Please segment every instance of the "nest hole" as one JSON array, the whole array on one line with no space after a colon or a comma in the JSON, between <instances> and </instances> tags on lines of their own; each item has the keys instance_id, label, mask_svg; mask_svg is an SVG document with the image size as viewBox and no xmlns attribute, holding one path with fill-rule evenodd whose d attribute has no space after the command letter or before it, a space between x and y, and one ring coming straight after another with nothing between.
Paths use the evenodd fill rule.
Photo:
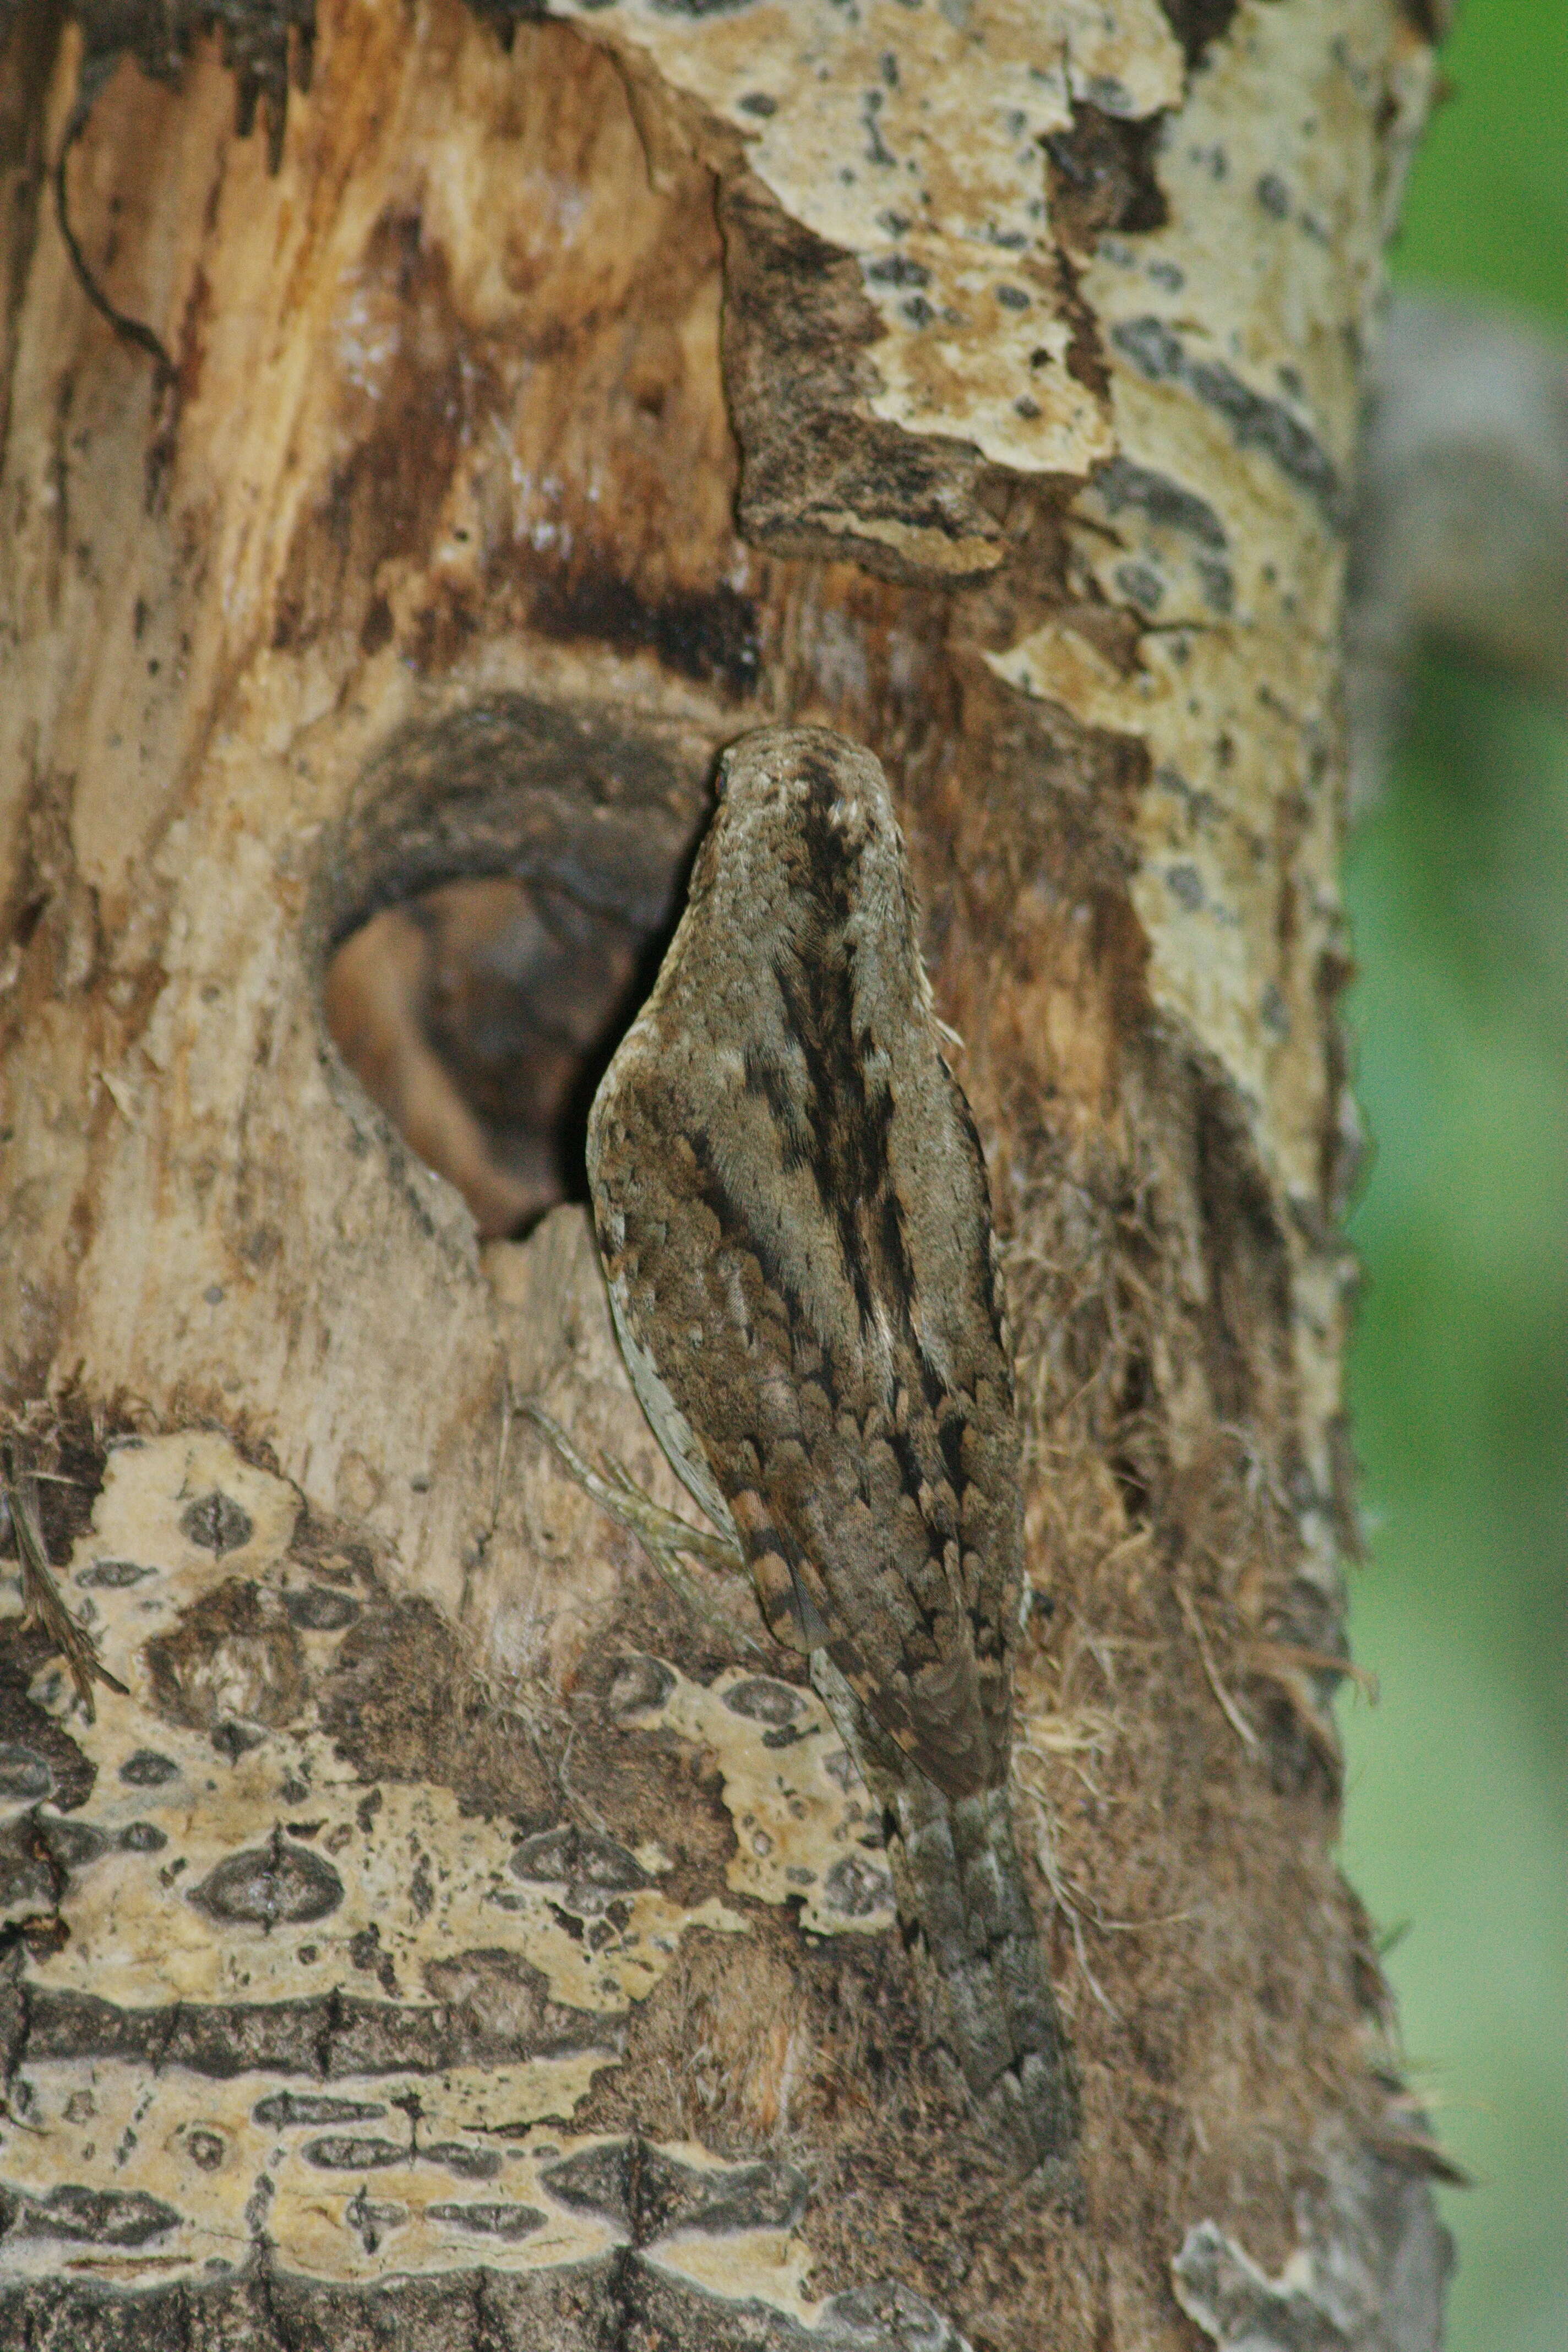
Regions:
<instances>
[{"instance_id":1,"label":"nest hole","mask_svg":"<svg viewBox=\"0 0 1568 2352\"><path fill-rule=\"evenodd\" d=\"M550 881L489 877L449 881L378 910L342 942L327 964L323 997L327 1026L342 1058L418 1157L462 1192L484 1238L516 1237L560 1202L587 1200L584 1149L588 1110L600 1076L647 988L660 941L620 914L586 907Z\"/></svg>"},{"instance_id":2,"label":"nest hole","mask_svg":"<svg viewBox=\"0 0 1568 2352\"><path fill-rule=\"evenodd\" d=\"M594 1090L652 981L674 922L697 837L711 808L711 745L591 709L503 692L407 724L374 755L323 847L307 923L306 950L320 975L321 1013L336 1054L418 1157L459 1190L486 1239L519 1237L557 1203L587 1199L584 1136Z\"/></svg>"}]
</instances>

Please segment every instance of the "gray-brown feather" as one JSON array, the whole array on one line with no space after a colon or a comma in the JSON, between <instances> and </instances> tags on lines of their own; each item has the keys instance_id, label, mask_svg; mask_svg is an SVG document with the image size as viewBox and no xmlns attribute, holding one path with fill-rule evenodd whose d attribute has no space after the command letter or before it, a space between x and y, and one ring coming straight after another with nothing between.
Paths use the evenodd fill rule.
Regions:
<instances>
[{"instance_id":1,"label":"gray-brown feather","mask_svg":"<svg viewBox=\"0 0 1568 2352\"><path fill-rule=\"evenodd\" d=\"M983 1156L967 1104L942 1058L900 835L879 766L868 753L818 730L768 730L726 756L720 806L693 872L688 907L647 1005L613 1059L589 1116L588 1158L596 1227L629 1369L668 1458L700 1503L739 1538L774 1635L811 1656L813 1676L884 1818L896 1894L931 2039L952 2056L981 2112L1026 2164L1063 2157L1077 2130L1076 2094L1014 1839L1008 1800L1012 1653L1022 1572L1019 1447Z\"/></svg>"},{"instance_id":2,"label":"gray-brown feather","mask_svg":"<svg viewBox=\"0 0 1568 2352\"><path fill-rule=\"evenodd\" d=\"M796 1647L826 1646L882 1727L950 1794L996 1785L1005 1777L1010 1734L1008 1657L1021 1576L1018 1462L1010 1368L994 1275L984 1167L968 1108L942 1058L920 952L903 845L879 769L870 755L813 730L750 738L728 759L724 796L693 875L689 906L648 1003L614 1059L592 1110L588 1155L600 1240L618 1308L700 1444L750 1553L797 1593Z\"/></svg>"}]
</instances>

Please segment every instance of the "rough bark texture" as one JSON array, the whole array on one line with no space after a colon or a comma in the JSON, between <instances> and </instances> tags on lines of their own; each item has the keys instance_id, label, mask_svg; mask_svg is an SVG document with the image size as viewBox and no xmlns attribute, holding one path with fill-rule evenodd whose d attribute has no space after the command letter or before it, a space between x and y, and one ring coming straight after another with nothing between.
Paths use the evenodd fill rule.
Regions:
<instances>
[{"instance_id":1,"label":"rough bark texture","mask_svg":"<svg viewBox=\"0 0 1568 2352\"><path fill-rule=\"evenodd\" d=\"M1446 2259L1422 2173L1439 2162L1401 2084L1368 1925L1334 1861L1343 1559L1354 1545L1339 1377L1350 1271L1335 1224L1355 1158L1334 1004L1348 966L1334 877L1342 800L1338 633L1361 364L1430 58L1419 28L1389 0L226 7L231 72L203 9L23 11L1 84L0 1333L9 1425L39 1471L45 1534L124 1695L72 1708L64 1673L14 1620L1 1671L0 2344L93 2347L1429 2347ZM1015 1811L1084 2093L1083 2196L1066 2206L1007 2179L921 2046L876 1825L798 1661L758 1659L689 1612L573 1485L515 1407L535 1394L671 1506L678 1500L615 1353L584 1213L571 1198L525 1237L481 1243L463 1196L416 1157L332 1043L455 1176L489 1153L498 1189L469 1185L485 1232L572 1170L571 1129L675 903L719 746L779 719L823 723L871 745L894 784L925 908L927 957L988 1152L1019 1339L1033 1601L1018 1678ZM506 1050L481 1051L447 891L482 884L509 929ZM382 917L387 951L345 1009L334 953ZM89 300L50 206L47 167L68 146L68 213L100 305Z\"/></svg>"}]
</instances>

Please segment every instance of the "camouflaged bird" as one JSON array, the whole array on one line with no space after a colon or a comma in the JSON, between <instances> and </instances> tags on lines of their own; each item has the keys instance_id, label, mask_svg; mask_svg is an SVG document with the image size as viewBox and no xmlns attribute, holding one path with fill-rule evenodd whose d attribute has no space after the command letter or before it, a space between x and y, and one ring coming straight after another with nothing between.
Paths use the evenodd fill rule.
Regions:
<instances>
[{"instance_id":1,"label":"camouflaged bird","mask_svg":"<svg viewBox=\"0 0 1568 2352\"><path fill-rule=\"evenodd\" d=\"M984 1162L969 1105L942 1059L900 833L879 762L826 730L776 728L745 738L722 761L719 808L694 866L688 905L647 1002L614 1057L590 1111L587 1154L595 1215L618 1335L638 1395L674 1470L745 1559L774 1638L811 1659L813 1677L884 1817L898 1908L912 1952L929 2037L950 2054L992 2127L1026 2164L1063 2156L1077 2132L1076 2094L1014 1839L1008 1796L1012 1651L1023 1584L1019 1441Z\"/></svg>"}]
</instances>

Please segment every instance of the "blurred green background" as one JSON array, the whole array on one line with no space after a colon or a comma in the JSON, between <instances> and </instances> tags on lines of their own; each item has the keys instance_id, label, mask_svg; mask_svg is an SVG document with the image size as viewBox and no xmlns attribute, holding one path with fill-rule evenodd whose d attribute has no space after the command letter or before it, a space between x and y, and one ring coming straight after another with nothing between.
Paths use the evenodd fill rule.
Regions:
<instances>
[{"instance_id":1,"label":"blurred green background","mask_svg":"<svg viewBox=\"0 0 1568 2352\"><path fill-rule=\"evenodd\" d=\"M1351 1376L1371 1558L1352 1581L1354 1651L1381 1678L1381 1705L1347 1705L1346 1866L1384 1934L1411 2070L1445 2145L1477 2178L1472 2190L1438 2192L1460 2255L1450 2303L1449 2352L1562 2352L1568 2344L1568 735L1560 707L1433 656L1417 678L1410 728L1382 805L1357 826L1347 875L1360 975L1350 998L1362 1106L1376 1154L1350 1227L1367 1275ZM1568 328L1568 10L1560 0L1464 0L1443 58L1452 87L1416 163L1394 264L1397 280L1464 289Z\"/></svg>"}]
</instances>

